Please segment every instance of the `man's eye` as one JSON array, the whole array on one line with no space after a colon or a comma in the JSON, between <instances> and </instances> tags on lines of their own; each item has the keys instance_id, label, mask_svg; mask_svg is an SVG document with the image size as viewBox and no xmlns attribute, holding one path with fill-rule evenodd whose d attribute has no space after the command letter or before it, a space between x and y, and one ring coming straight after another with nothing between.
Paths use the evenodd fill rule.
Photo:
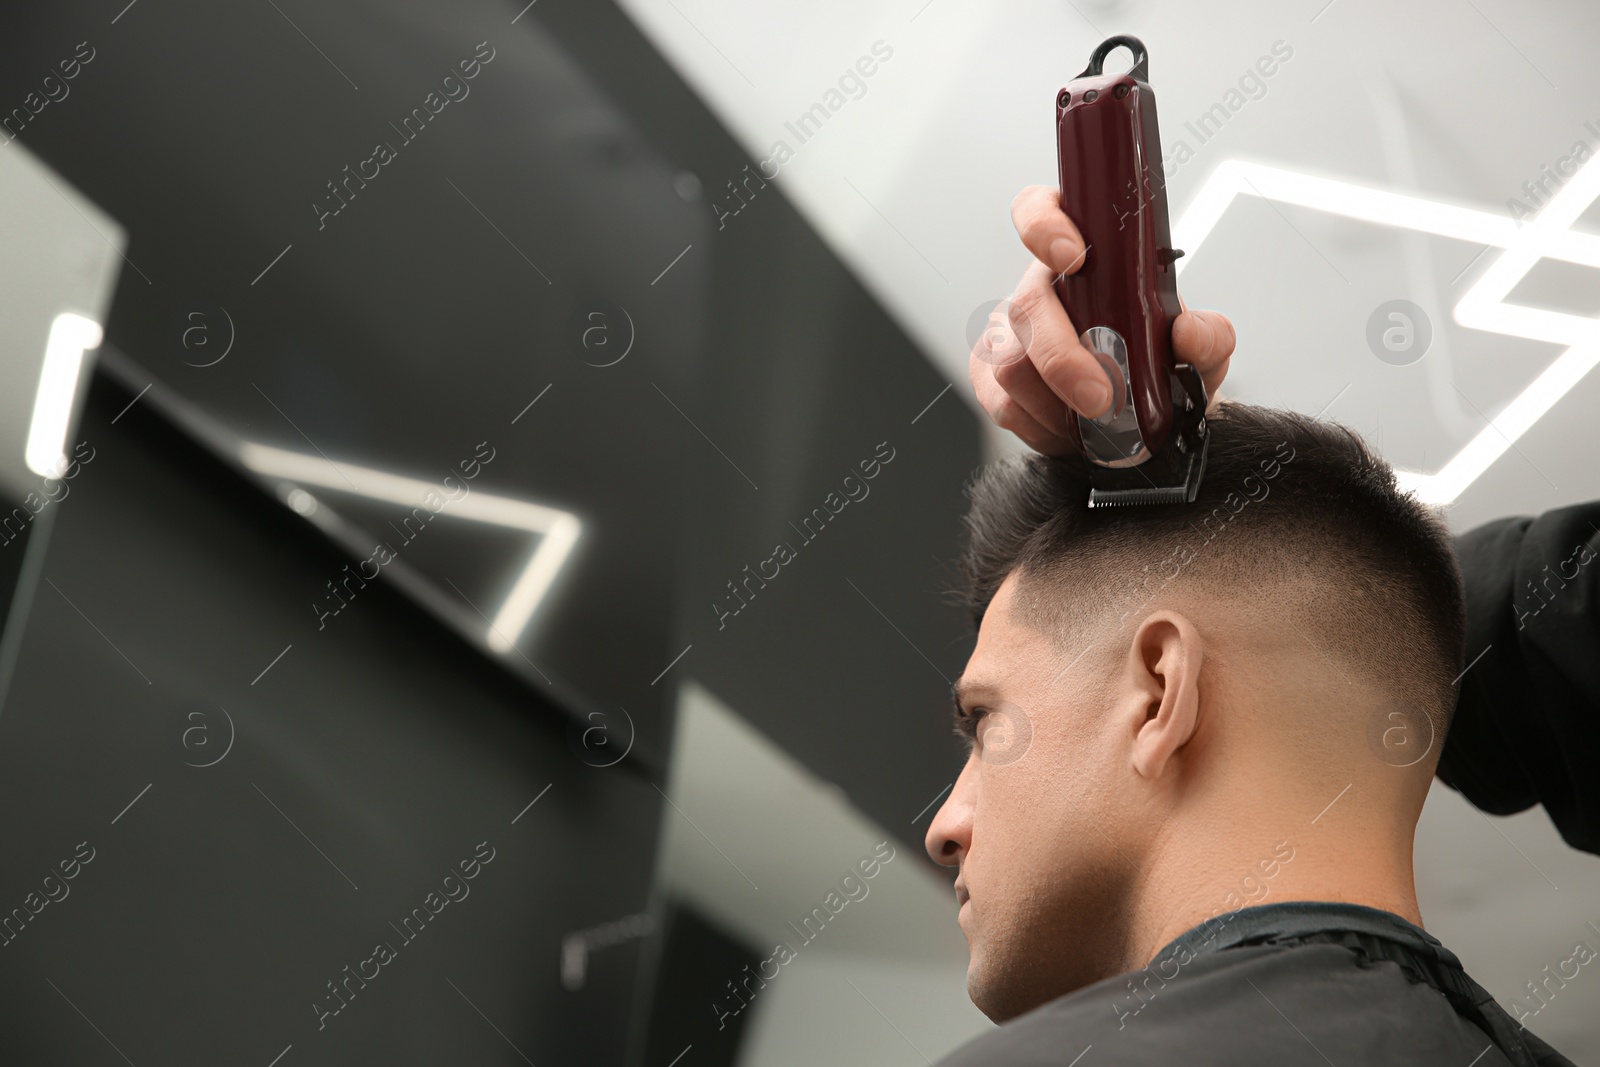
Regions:
<instances>
[{"instance_id":1,"label":"man's eye","mask_svg":"<svg viewBox=\"0 0 1600 1067\"><path fill-rule=\"evenodd\" d=\"M971 712L958 716L954 725L955 733L960 737L966 740L969 748L978 742L979 734L979 725L986 712L984 708L975 708Z\"/></svg>"}]
</instances>

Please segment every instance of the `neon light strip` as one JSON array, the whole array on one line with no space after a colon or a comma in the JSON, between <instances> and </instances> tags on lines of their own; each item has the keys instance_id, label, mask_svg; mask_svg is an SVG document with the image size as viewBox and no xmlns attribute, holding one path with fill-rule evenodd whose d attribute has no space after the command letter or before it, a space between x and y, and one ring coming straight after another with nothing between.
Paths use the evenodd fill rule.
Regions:
<instances>
[{"instance_id":1,"label":"neon light strip","mask_svg":"<svg viewBox=\"0 0 1600 1067\"><path fill-rule=\"evenodd\" d=\"M580 537L581 523L575 515L559 509L477 490L450 504L450 514L461 519L529 531L542 536L484 635L487 643L495 652L509 652L530 622ZM238 457L245 466L258 473L410 507L421 506L426 493L444 494L437 484L345 462L336 465L322 457L280 449L251 442L241 443Z\"/></svg>"},{"instance_id":2,"label":"neon light strip","mask_svg":"<svg viewBox=\"0 0 1600 1067\"><path fill-rule=\"evenodd\" d=\"M24 452L25 463L31 471L47 479L59 476L66 464L64 452L85 351L97 347L102 340L102 327L93 320L79 314L64 312L54 318L48 338Z\"/></svg>"},{"instance_id":3,"label":"neon light strip","mask_svg":"<svg viewBox=\"0 0 1600 1067\"><path fill-rule=\"evenodd\" d=\"M1451 504L1600 361L1600 320L1503 302L1506 296L1540 259L1551 258L1600 269L1600 238L1569 228L1600 195L1600 157L1595 157L1569 179L1535 217L1520 226L1507 216L1239 160L1226 160L1214 170L1173 230L1175 244L1191 253L1175 265L1180 274L1238 195L1255 195L1368 222L1453 238L1503 249L1454 307L1452 316L1462 326L1525 339L1570 346L1436 473L1397 470L1401 484L1429 503Z\"/></svg>"}]
</instances>

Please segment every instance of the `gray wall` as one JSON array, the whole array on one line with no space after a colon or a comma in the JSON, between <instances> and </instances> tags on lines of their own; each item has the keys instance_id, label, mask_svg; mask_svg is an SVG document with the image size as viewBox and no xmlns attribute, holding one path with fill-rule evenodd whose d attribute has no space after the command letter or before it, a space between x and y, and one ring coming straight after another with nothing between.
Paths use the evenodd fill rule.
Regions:
<instances>
[{"instance_id":1,"label":"gray wall","mask_svg":"<svg viewBox=\"0 0 1600 1067\"><path fill-rule=\"evenodd\" d=\"M600 771L582 764L566 746L564 718L397 594L376 583L321 633L302 601L345 563L300 521L136 407L110 426L129 396L99 380L79 436L96 449L59 511L0 725L0 908L20 907L84 841L94 856L0 951L0 995L8 1006L0 1053L7 1062L117 1062L109 1042L135 1063L269 1062L292 1043L284 1062L524 1062L486 1018L535 1061L619 1062L637 943L596 952L583 991L562 991L557 971L562 934L639 911L645 903L660 794L625 765ZM408 944L388 925L398 923L486 840L495 858ZM320 1031L313 1005L346 964L354 968L386 939L397 956ZM227 719L237 731L226 757Z\"/></svg>"}]
</instances>

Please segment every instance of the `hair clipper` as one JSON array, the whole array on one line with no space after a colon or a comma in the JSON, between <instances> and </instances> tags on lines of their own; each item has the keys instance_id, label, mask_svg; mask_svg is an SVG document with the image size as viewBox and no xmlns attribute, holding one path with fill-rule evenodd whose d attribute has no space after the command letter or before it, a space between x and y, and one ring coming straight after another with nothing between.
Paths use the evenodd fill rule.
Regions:
<instances>
[{"instance_id":1,"label":"hair clipper","mask_svg":"<svg viewBox=\"0 0 1600 1067\"><path fill-rule=\"evenodd\" d=\"M1180 312L1175 281L1175 262L1183 253L1172 248L1154 94L1148 84L1148 53L1137 37L1115 36L1098 45L1084 71L1059 92L1055 107L1062 211L1077 225L1086 247L1079 270L1056 278L1055 289L1081 333L1080 341L1099 362L1113 386L1111 407L1092 420L1068 409L1069 430L1091 464L1089 507L1192 502L1198 491L1207 453L1206 389L1193 366L1173 363L1170 326ZM1125 74L1103 74L1102 63L1119 46L1133 52L1135 62Z\"/></svg>"}]
</instances>

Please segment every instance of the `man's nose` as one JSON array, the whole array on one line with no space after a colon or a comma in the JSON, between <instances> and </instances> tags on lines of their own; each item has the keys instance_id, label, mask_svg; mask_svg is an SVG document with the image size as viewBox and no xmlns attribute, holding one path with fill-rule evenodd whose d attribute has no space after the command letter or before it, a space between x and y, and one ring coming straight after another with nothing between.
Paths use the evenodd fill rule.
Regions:
<instances>
[{"instance_id":1,"label":"man's nose","mask_svg":"<svg viewBox=\"0 0 1600 1067\"><path fill-rule=\"evenodd\" d=\"M972 777L970 773L973 761L969 759L948 795L935 814L925 837L925 851L935 862L945 866L958 866L970 847L972 812Z\"/></svg>"}]
</instances>

